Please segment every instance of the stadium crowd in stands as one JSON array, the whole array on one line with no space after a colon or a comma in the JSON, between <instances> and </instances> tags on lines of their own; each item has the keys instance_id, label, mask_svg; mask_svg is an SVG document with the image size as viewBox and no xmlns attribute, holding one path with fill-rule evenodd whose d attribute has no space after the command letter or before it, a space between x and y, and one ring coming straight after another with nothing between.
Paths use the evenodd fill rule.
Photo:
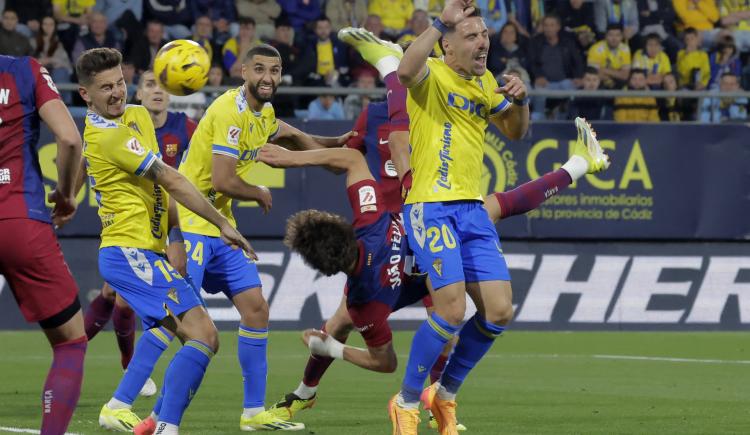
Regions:
<instances>
[{"instance_id":1,"label":"stadium crowd in stands","mask_svg":"<svg viewBox=\"0 0 750 435\"><path fill-rule=\"evenodd\" d=\"M114 47L124 52L125 78L133 88L141 71L148 69L159 47L169 39L190 38L202 44L212 59L210 85L241 84L239 55L261 42L268 42L281 52L285 69L281 85L372 88L378 85L377 72L354 51L337 40L336 31L345 26L363 27L380 37L404 44L416 38L442 9L442 0L153 0L0 0L3 12L0 33L0 54L34 56L48 69L57 83L77 82L72 66L83 51L95 47ZM487 67L501 79L501 74L517 74L530 88L556 90L595 89L737 90L750 89L750 2L735 0L476 0L492 35ZM696 120L707 122L743 122L747 120L747 99L725 99L585 98L566 100L537 98L532 101L533 119L565 119L580 115L592 120L611 119L634 122ZM352 95L342 100L331 95L309 96L278 95L278 116L299 116L314 119L354 119L372 98L366 95ZM197 118L216 95L201 93L172 100L175 107ZM63 96L68 104L83 104L71 91Z\"/></svg>"}]
</instances>

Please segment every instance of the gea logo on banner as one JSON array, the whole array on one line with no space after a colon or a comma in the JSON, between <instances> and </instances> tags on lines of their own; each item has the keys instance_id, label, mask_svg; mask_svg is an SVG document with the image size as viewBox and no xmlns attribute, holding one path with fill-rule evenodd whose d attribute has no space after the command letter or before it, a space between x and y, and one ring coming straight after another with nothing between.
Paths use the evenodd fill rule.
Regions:
<instances>
[{"instance_id":1,"label":"gea logo on banner","mask_svg":"<svg viewBox=\"0 0 750 435\"><path fill-rule=\"evenodd\" d=\"M559 255L555 254L505 254L512 273L516 308L514 324L521 327L525 324L547 324L553 328L578 325L588 325L593 328L608 325L718 325L731 301L735 300L739 310L738 323L750 325L750 256ZM300 257L280 252L259 252L259 267L265 296L270 302L270 321L306 322L312 326L333 315L341 301L345 277L341 274L331 277L322 276L304 264ZM238 321L239 317L235 309L227 303L223 295L208 295L204 293L212 317L218 321ZM391 320L422 320L425 316L422 306L411 306L393 314ZM313 297L318 316L312 316L308 310L303 317L303 310ZM476 310L470 300L467 306L467 318ZM665 278L672 271L677 278ZM577 262L587 263L582 269Z\"/></svg>"}]
</instances>

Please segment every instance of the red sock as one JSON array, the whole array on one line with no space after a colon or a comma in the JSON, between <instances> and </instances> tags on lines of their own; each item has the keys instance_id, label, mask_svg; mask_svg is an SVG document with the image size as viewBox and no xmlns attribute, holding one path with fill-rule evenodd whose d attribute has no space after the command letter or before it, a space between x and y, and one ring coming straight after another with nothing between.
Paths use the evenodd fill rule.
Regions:
<instances>
[{"instance_id":1,"label":"red sock","mask_svg":"<svg viewBox=\"0 0 750 435\"><path fill-rule=\"evenodd\" d=\"M304 372L303 381L304 384L310 387L317 386L320 380L328 368L335 359L328 357L310 355ZM341 337L333 337L344 344L349 336L348 335ZM320 329L325 332L326 330L325 325Z\"/></svg>"},{"instance_id":2,"label":"red sock","mask_svg":"<svg viewBox=\"0 0 750 435\"><path fill-rule=\"evenodd\" d=\"M409 123L409 119L406 106L407 94L407 89L401 84L395 71L384 77L384 82L388 91L387 96L387 100L389 115L389 120L392 125L403 125L408 127Z\"/></svg>"},{"instance_id":3,"label":"red sock","mask_svg":"<svg viewBox=\"0 0 750 435\"><path fill-rule=\"evenodd\" d=\"M43 413L41 431L41 435L63 435L66 430L77 404L80 395L83 372L84 358L87 346L87 340L85 336L77 339L62 343L53 346L53 361L45 383L42 397Z\"/></svg>"},{"instance_id":4,"label":"red sock","mask_svg":"<svg viewBox=\"0 0 750 435\"><path fill-rule=\"evenodd\" d=\"M103 297L100 293L90 304L85 314L84 324L85 330L88 340L93 339L96 334L103 329L103 328L111 318L114 306L113 302Z\"/></svg>"},{"instance_id":5,"label":"red sock","mask_svg":"<svg viewBox=\"0 0 750 435\"><path fill-rule=\"evenodd\" d=\"M119 349L121 354L121 362L123 369L126 369L134 353L135 331L135 325L136 317L134 311L129 307L121 307L116 305L114 311L113 320L113 324Z\"/></svg>"},{"instance_id":6,"label":"red sock","mask_svg":"<svg viewBox=\"0 0 750 435\"><path fill-rule=\"evenodd\" d=\"M501 214L500 219L525 213L536 208L546 200L560 191L568 187L573 182L570 176L563 168L547 173L536 179L523 184L512 190L494 194L498 200L501 208Z\"/></svg>"},{"instance_id":7,"label":"red sock","mask_svg":"<svg viewBox=\"0 0 750 435\"><path fill-rule=\"evenodd\" d=\"M432 367L430 373L430 383L432 384L438 381L441 377L449 357L445 355L441 354L436 361Z\"/></svg>"}]
</instances>

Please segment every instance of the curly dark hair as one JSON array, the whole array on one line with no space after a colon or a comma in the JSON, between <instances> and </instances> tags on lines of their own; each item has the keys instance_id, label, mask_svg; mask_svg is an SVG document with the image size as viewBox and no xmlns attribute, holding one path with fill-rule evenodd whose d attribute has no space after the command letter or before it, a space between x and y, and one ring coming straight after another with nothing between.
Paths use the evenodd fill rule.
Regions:
<instances>
[{"instance_id":1,"label":"curly dark hair","mask_svg":"<svg viewBox=\"0 0 750 435\"><path fill-rule=\"evenodd\" d=\"M291 216L287 222L284 244L292 250L300 254L305 262L328 277L339 272L349 272L351 267L358 260L358 246L352 225L341 216L322 211L312 209L298 212Z\"/></svg>"}]
</instances>

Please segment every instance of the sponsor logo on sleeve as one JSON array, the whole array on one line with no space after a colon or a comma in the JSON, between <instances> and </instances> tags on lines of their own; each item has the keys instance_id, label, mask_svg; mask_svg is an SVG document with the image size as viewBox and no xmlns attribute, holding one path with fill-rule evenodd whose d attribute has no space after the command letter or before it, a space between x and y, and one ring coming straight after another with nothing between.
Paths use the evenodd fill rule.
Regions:
<instances>
[{"instance_id":1,"label":"sponsor logo on sleeve","mask_svg":"<svg viewBox=\"0 0 750 435\"><path fill-rule=\"evenodd\" d=\"M232 145L238 145L241 131L242 130L238 127L234 126L230 126L228 130L227 138L227 142Z\"/></svg>"},{"instance_id":2,"label":"sponsor logo on sleeve","mask_svg":"<svg viewBox=\"0 0 750 435\"><path fill-rule=\"evenodd\" d=\"M361 213L377 211L376 197L375 190L373 186L363 186L358 189L359 201L360 209Z\"/></svg>"},{"instance_id":3,"label":"sponsor logo on sleeve","mask_svg":"<svg viewBox=\"0 0 750 435\"><path fill-rule=\"evenodd\" d=\"M59 95L59 92L56 86L49 73L45 67L40 67L40 72L45 80L47 84L48 87L53 91Z\"/></svg>"},{"instance_id":4,"label":"sponsor logo on sleeve","mask_svg":"<svg viewBox=\"0 0 750 435\"><path fill-rule=\"evenodd\" d=\"M142 156L145 152L145 150L141 145L138 140L134 137L132 137L126 144L127 149L135 154L139 156Z\"/></svg>"}]
</instances>

